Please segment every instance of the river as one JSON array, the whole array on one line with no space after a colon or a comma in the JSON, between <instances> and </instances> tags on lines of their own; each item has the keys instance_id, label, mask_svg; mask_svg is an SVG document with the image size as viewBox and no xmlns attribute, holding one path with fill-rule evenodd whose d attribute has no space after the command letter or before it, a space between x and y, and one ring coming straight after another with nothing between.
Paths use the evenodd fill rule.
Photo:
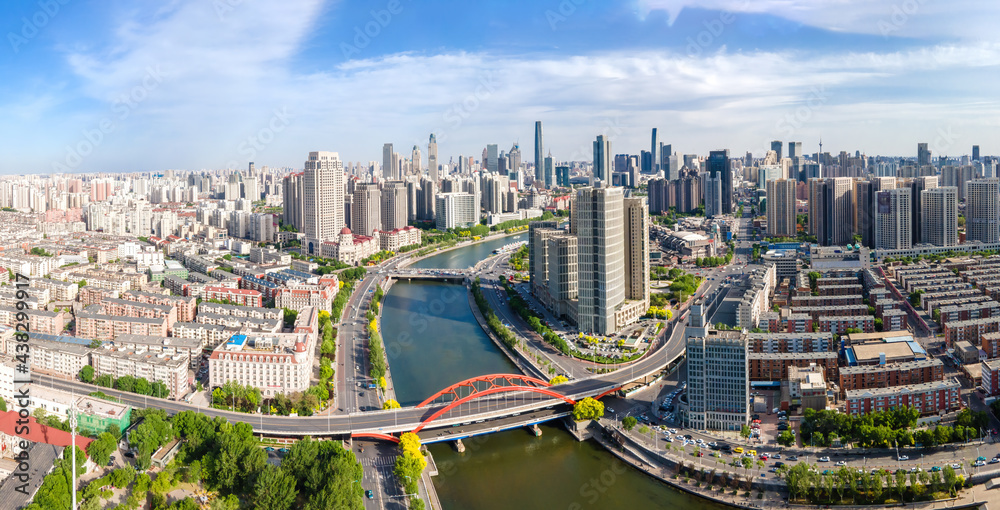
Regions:
<instances>
[{"instance_id":1,"label":"river","mask_svg":"<svg viewBox=\"0 0 1000 510\"><path fill-rule=\"evenodd\" d=\"M676 490L624 464L595 442L579 442L559 425L542 425L543 436L535 437L526 430L515 430L466 439L467 452L459 455L449 442L429 445L438 465L439 473L434 483L445 510L497 510L619 508L639 510L685 508L722 508ZM485 334L474 319L464 286L450 283L418 281L413 282L397 281L389 290L384 300L381 324L397 399L403 406L414 405L435 392L455 382L479 375L498 373L516 373L516 368ZM414 264L415 268L463 269L470 267L507 243L525 240L527 234L519 234L438 254Z\"/></svg>"},{"instance_id":2,"label":"river","mask_svg":"<svg viewBox=\"0 0 1000 510\"><path fill-rule=\"evenodd\" d=\"M511 236L505 236L480 243L451 250L427 257L408 266L417 269L468 269L480 261L492 255L493 250L498 249L509 243L527 241L527 233L521 233Z\"/></svg>"},{"instance_id":3,"label":"river","mask_svg":"<svg viewBox=\"0 0 1000 510\"><path fill-rule=\"evenodd\" d=\"M440 472L433 480L444 510L502 510L519 509L574 510L606 508L641 510L690 508L718 509L722 507L678 491L622 462L593 441L579 442L560 426L541 425L542 437L535 437L526 430L513 430L465 440L466 453L457 453L451 443L436 443L429 446Z\"/></svg>"}]
</instances>

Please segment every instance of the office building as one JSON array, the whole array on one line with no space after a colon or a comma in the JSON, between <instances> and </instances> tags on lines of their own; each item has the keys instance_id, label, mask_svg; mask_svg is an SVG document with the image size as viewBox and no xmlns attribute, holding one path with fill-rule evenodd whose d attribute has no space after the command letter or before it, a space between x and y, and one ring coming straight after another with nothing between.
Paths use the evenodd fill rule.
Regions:
<instances>
[{"instance_id":1,"label":"office building","mask_svg":"<svg viewBox=\"0 0 1000 510\"><path fill-rule=\"evenodd\" d=\"M389 143L383 144L383 154L382 177L386 180L393 180L398 178L398 163L393 148L393 144Z\"/></svg>"},{"instance_id":2,"label":"office building","mask_svg":"<svg viewBox=\"0 0 1000 510\"><path fill-rule=\"evenodd\" d=\"M420 149L418 145L414 145L412 148L411 157L411 163L410 172L417 175L422 175L422 170L421 166L422 162L422 155Z\"/></svg>"},{"instance_id":3,"label":"office building","mask_svg":"<svg viewBox=\"0 0 1000 510\"><path fill-rule=\"evenodd\" d=\"M381 191L381 216L380 214L381 226L377 229L390 232L397 229L402 229L408 225L408 205L406 185L403 181L391 181L386 183Z\"/></svg>"},{"instance_id":4,"label":"office building","mask_svg":"<svg viewBox=\"0 0 1000 510\"><path fill-rule=\"evenodd\" d=\"M355 235L372 236L375 231L381 229L381 204L380 191L376 183L357 183L354 190L351 213L351 230Z\"/></svg>"},{"instance_id":5,"label":"office building","mask_svg":"<svg viewBox=\"0 0 1000 510\"><path fill-rule=\"evenodd\" d=\"M593 143L593 173L594 179L610 184L612 169L612 162L611 141L604 135L598 135L596 140Z\"/></svg>"},{"instance_id":6,"label":"office building","mask_svg":"<svg viewBox=\"0 0 1000 510\"><path fill-rule=\"evenodd\" d=\"M994 178L972 180L967 183L965 215L966 219L966 241L979 241L983 243L1000 243L1000 179ZM978 153L978 146L974 146L974 153Z\"/></svg>"},{"instance_id":7,"label":"office building","mask_svg":"<svg viewBox=\"0 0 1000 510\"><path fill-rule=\"evenodd\" d=\"M624 218L625 296L625 300L642 301L648 305L650 289L649 268L649 208L645 197L624 198Z\"/></svg>"},{"instance_id":8,"label":"office building","mask_svg":"<svg viewBox=\"0 0 1000 510\"><path fill-rule=\"evenodd\" d=\"M911 188L898 188L889 190L880 191L876 193L875 213L875 249L912 249L912 223Z\"/></svg>"},{"instance_id":9,"label":"office building","mask_svg":"<svg viewBox=\"0 0 1000 510\"><path fill-rule=\"evenodd\" d=\"M623 199L623 189L602 187L577 190L574 208L578 240L579 292L579 327L581 331L593 334L608 335L616 332L615 317L616 308L625 300L624 236Z\"/></svg>"},{"instance_id":10,"label":"office building","mask_svg":"<svg viewBox=\"0 0 1000 510\"><path fill-rule=\"evenodd\" d=\"M436 139L436 136L432 133L429 138L428 149L428 176L432 182L436 184L439 180L438 171L438 151Z\"/></svg>"},{"instance_id":11,"label":"office building","mask_svg":"<svg viewBox=\"0 0 1000 510\"><path fill-rule=\"evenodd\" d=\"M541 121L535 121L535 127L534 162L534 175L536 181L542 181L544 177L543 170L544 161L543 142L543 130Z\"/></svg>"},{"instance_id":12,"label":"office building","mask_svg":"<svg viewBox=\"0 0 1000 510\"><path fill-rule=\"evenodd\" d=\"M734 191L733 184L733 177L729 159L729 149L723 150L711 151L706 163L706 170L712 178L718 176L721 182L721 207L719 213L725 215L732 214L733 195ZM706 216L707 214L707 195L706 193Z\"/></svg>"},{"instance_id":13,"label":"office building","mask_svg":"<svg viewBox=\"0 0 1000 510\"><path fill-rule=\"evenodd\" d=\"M304 215L303 211L304 195L304 172L290 174L282 179L282 202L283 206L282 215L282 220L283 224L292 226L301 232L304 228Z\"/></svg>"},{"instance_id":14,"label":"office building","mask_svg":"<svg viewBox=\"0 0 1000 510\"><path fill-rule=\"evenodd\" d=\"M775 154L777 161L781 161L782 157L783 146L783 142L779 140L774 140L776 141L771 141L770 145L771 149Z\"/></svg>"},{"instance_id":15,"label":"office building","mask_svg":"<svg viewBox=\"0 0 1000 510\"><path fill-rule=\"evenodd\" d=\"M776 237L793 237L797 236L796 213L796 200L795 196L797 180L792 179L767 180L766 187L767 201L766 205L767 231L768 235Z\"/></svg>"},{"instance_id":16,"label":"office building","mask_svg":"<svg viewBox=\"0 0 1000 510\"><path fill-rule=\"evenodd\" d=\"M802 152L802 142L788 142L788 157L793 160L796 158L805 156Z\"/></svg>"},{"instance_id":17,"label":"office building","mask_svg":"<svg viewBox=\"0 0 1000 510\"><path fill-rule=\"evenodd\" d=\"M497 144L488 144L485 152L486 168L488 172L495 174L499 174L499 163L498 148Z\"/></svg>"},{"instance_id":18,"label":"office building","mask_svg":"<svg viewBox=\"0 0 1000 510\"><path fill-rule=\"evenodd\" d=\"M975 161L981 161L980 158L980 149L979 145L973 145L972 150L972 160Z\"/></svg>"},{"instance_id":19,"label":"office building","mask_svg":"<svg viewBox=\"0 0 1000 510\"><path fill-rule=\"evenodd\" d=\"M742 332L708 330L705 336L690 337L686 340L688 397L687 427L698 430L719 430L738 431L748 423L750 404L748 354L747 343Z\"/></svg>"},{"instance_id":20,"label":"office building","mask_svg":"<svg viewBox=\"0 0 1000 510\"><path fill-rule=\"evenodd\" d=\"M544 158L544 170L543 174L544 178L544 187L547 189L551 189L554 185L555 178L554 173L554 163L551 154Z\"/></svg>"},{"instance_id":21,"label":"office building","mask_svg":"<svg viewBox=\"0 0 1000 510\"><path fill-rule=\"evenodd\" d=\"M957 232L958 200L958 191L956 187L946 186L922 191L920 196L922 213L921 224L921 243L937 246L956 246L958 242Z\"/></svg>"},{"instance_id":22,"label":"office building","mask_svg":"<svg viewBox=\"0 0 1000 510\"><path fill-rule=\"evenodd\" d=\"M651 167L650 172L653 173L658 172L662 167L661 144L659 140L658 132L658 128L652 128L651 141ZM637 185L633 182L633 186Z\"/></svg>"},{"instance_id":23,"label":"office building","mask_svg":"<svg viewBox=\"0 0 1000 510\"><path fill-rule=\"evenodd\" d=\"M557 229L559 223L555 221L536 221L529 223L528 244L529 279L531 291L537 295L547 285L548 275L547 257L544 249L544 245L548 237L564 233Z\"/></svg>"},{"instance_id":24,"label":"office building","mask_svg":"<svg viewBox=\"0 0 1000 510\"><path fill-rule=\"evenodd\" d=\"M556 166L555 169L556 180L557 186L562 187L570 187L570 181L569 166L562 165L564 166Z\"/></svg>"},{"instance_id":25,"label":"office building","mask_svg":"<svg viewBox=\"0 0 1000 510\"><path fill-rule=\"evenodd\" d=\"M323 241L335 239L340 230L345 226L344 211L345 179L343 164L339 159L339 154L335 152L310 152L304 171L302 213L304 220L304 229L309 253L316 253Z\"/></svg>"},{"instance_id":26,"label":"office building","mask_svg":"<svg viewBox=\"0 0 1000 510\"><path fill-rule=\"evenodd\" d=\"M931 165L931 153L929 149L927 143L918 143L918 147L917 166L920 167L927 166Z\"/></svg>"},{"instance_id":27,"label":"office building","mask_svg":"<svg viewBox=\"0 0 1000 510\"><path fill-rule=\"evenodd\" d=\"M725 201L723 198L723 187L722 176L718 174L714 175L708 173L704 173L704 192L705 216L709 218L722 215L723 213L723 204Z\"/></svg>"}]
</instances>

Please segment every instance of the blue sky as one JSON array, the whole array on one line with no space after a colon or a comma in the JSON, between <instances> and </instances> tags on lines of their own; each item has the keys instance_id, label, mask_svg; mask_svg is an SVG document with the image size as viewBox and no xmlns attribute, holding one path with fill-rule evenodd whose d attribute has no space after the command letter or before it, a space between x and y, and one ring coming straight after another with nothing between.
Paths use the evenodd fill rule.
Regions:
<instances>
[{"instance_id":1,"label":"blue sky","mask_svg":"<svg viewBox=\"0 0 1000 510\"><path fill-rule=\"evenodd\" d=\"M991 23L1000 16L1000 3L969 0L639 0L620 2L590 0L434 1L208 0L132 1L45 0L2 5L6 47L0 48L0 107L1 173L192 170L259 165L300 167L310 150L333 150L349 161L381 160L382 143L391 142L404 154L436 132L442 157L479 156L488 142L507 149L518 140L525 155L532 152L534 120L544 121L546 147L557 160L588 159L592 138L602 132L612 138L614 153L648 149L650 128L658 126L662 140L679 152L703 154L718 148L761 154L770 139L801 141L810 153L822 137L825 150L913 156L917 141L929 142L935 154L962 155L979 143L984 154L1000 154L1000 118L995 89L1000 73L1000 38Z\"/></svg>"}]
</instances>

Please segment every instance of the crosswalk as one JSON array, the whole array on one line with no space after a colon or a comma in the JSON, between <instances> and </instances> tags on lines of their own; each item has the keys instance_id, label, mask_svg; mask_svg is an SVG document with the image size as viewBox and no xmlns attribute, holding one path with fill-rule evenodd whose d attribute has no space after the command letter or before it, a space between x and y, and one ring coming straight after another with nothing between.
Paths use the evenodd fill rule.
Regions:
<instances>
[{"instance_id":1,"label":"crosswalk","mask_svg":"<svg viewBox=\"0 0 1000 510\"><path fill-rule=\"evenodd\" d=\"M362 466L368 468L373 468L394 467L396 458L388 456L378 456L376 457L365 457L361 459Z\"/></svg>"}]
</instances>

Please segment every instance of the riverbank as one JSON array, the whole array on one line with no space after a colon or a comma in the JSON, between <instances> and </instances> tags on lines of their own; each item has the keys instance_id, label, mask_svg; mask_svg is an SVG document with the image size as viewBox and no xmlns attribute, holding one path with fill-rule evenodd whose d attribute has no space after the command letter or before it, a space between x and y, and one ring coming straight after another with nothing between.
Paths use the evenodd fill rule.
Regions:
<instances>
[{"instance_id":1,"label":"riverbank","mask_svg":"<svg viewBox=\"0 0 1000 510\"><path fill-rule=\"evenodd\" d=\"M506 233L497 233L489 235L478 240L462 241L448 247L436 249L423 255L409 258L409 259L401 260L396 269L406 268L413 264L428 258L444 254L458 249L471 247L480 244L527 233L527 231L521 231L508 234ZM465 268L439 268L442 269L467 269Z\"/></svg>"},{"instance_id":2,"label":"riverbank","mask_svg":"<svg viewBox=\"0 0 1000 510\"><path fill-rule=\"evenodd\" d=\"M492 331L489 327L481 311L475 301L471 288L471 284L467 279L466 286L468 302L477 322L484 332L497 346L519 369L523 374L537 377L543 380L549 380L550 377L546 371L541 368L531 356L518 350L517 351L519 355L515 355Z\"/></svg>"},{"instance_id":3,"label":"riverbank","mask_svg":"<svg viewBox=\"0 0 1000 510\"><path fill-rule=\"evenodd\" d=\"M599 429L593 432L591 438L621 460L673 488L714 503L741 509L778 508L814 508L814 505L793 504L787 503L787 494L784 483L773 478L756 478L729 472L723 462L721 471L716 467L701 465L717 459L710 457L699 457L699 466L669 457L663 452L652 450L642 442L603 420L590 426ZM908 503L904 506L928 510L942 505L951 508L980 508L984 503L984 487L978 487L981 498L976 498L977 486L973 485L954 498ZM841 505L833 508L862 509L900 507L900 503L885 505ZM746 481L750 481L750 489L745 488ZM734 484L741 488L731 489ZM995 499L1000 500L1000 492Z\"/></svg>"}]
</instances>

